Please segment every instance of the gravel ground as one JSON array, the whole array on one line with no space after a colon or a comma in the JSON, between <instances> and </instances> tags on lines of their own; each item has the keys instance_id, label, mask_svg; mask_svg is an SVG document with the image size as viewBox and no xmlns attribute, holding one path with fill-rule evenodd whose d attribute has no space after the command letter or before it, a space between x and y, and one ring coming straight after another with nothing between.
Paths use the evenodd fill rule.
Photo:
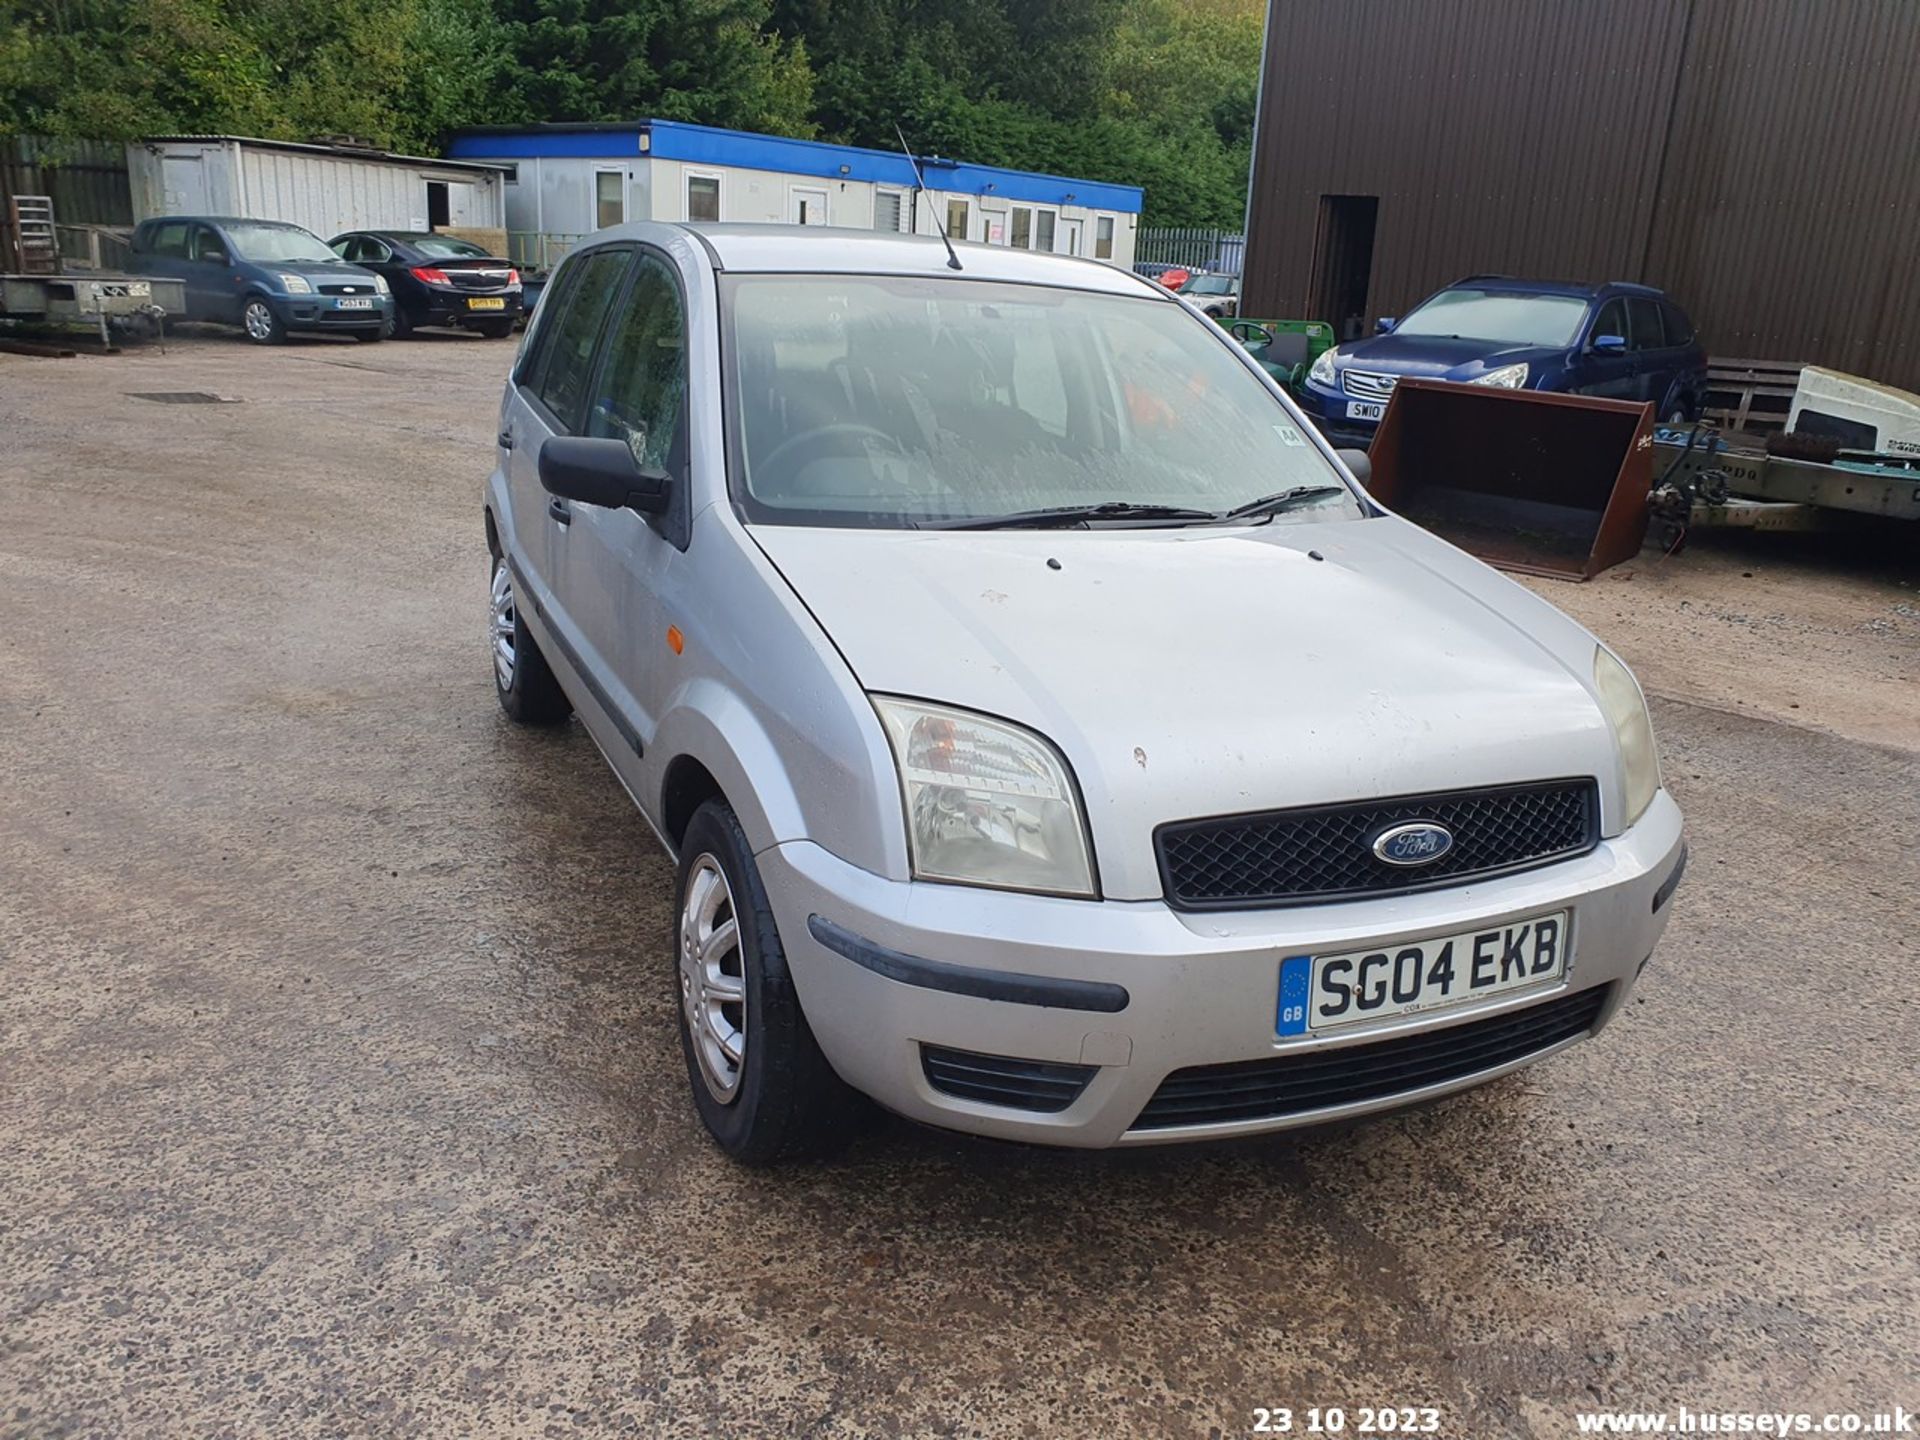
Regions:
<instances>
[{"instance_id":1,"label":"gravel ground","mask_svg":"<svg viewBox=\"0 0 1920 1440\"><path fill-rule=\"evenodd\" d=\"M583 734L517 731L494 708L482 642L484 563L477 501L510 345L467 339L258 350L211 334L125 357L0 363L0 915L0 1435L1242 1435L1262 1407L1432 1405L1456 1440L1571 1435L1581 1406L1864 1411L1920 1407L1920 1076L1915 834L1920 833L1920 569L1893 545L1753 536L1632 564L1588 586L1538 583L1623 651L1649 684L1671 786L1688 812L1695 859L1670 934L1627 1014L1595 1042L1463 1098L1346 1130L1215 1149L1088 1155L1027 1151L888 1124L834 1165L764 1174L730 1166L696 1132L673 1027L665 944L668 867ZM128 395L207 390L240 403L165 406Z\"/></svg>"}]
</instances>

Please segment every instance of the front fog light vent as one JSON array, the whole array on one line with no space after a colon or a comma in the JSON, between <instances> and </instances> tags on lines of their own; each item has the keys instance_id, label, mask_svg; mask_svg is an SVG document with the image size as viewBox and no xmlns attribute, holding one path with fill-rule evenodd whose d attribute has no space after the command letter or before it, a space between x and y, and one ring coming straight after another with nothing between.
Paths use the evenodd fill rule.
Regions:
<instances>
[{"instance_id":1,"label":"front fog light vent","mask_svg":"<svg viewBox=\"0 0 1920 1440\"><path fill-rule=\"evenodd\" d=\"M944 1094L980 1103L1042 1113L1057 1113L1069 1107L1084 1090L1098 1068L1094 1066L1046 1062L981 1054L923 1045L921 1049L923 1071L931 1087Z\"/></svg>"}]
</instances>

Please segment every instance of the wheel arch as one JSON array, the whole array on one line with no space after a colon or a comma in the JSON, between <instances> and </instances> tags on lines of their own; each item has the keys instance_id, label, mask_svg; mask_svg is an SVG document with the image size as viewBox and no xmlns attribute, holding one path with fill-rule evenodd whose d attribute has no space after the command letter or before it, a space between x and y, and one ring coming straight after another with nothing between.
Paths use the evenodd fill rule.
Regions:
<instances>
[{"instance_id":1,"label":"wheel arch","mask_svg":"<svg viewBox=\"0 0 1920 1440\"><path fill-rule=\"evenodd\" d=\"M653 796L652 820L676 852L687 821L707 798L722 797L736 815L755 853L770 845L805 836L800 806L775 744L737 696L708 678L681 692L650 742L666 760L658 772L662 779Z\"/></svg>"},{"instance_id":2,"label":"wheel arch","mask_svg":"<svg viewBox=\"0 0 1920 1440\"><path fill-rule=\"evenodd\" d=\"M691 754L679 754L667 764L661 787L660 826L663 835L677 855L693 816L703 804L716 798L732 806L721 784L703 762Z\"/></svg>"}]
</instances>

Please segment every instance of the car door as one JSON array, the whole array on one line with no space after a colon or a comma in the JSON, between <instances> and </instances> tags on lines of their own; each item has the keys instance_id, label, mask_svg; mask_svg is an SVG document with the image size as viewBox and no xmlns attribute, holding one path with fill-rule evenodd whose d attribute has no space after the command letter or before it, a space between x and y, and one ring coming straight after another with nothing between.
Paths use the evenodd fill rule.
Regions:
<instances>
[{"instance_id":1,"label":"car door","mask_svg":"<svg viewBox=\"0 0 1920 1440\"><path fill-rule=\"evenodd\" d=\"M660 253L643 247L637 254L628 289L608 331L586 415L585 434L624 441L639 467L672 476L674 505L666 514L649 518L631 510L575 506L557 579L566 612L578 627L580 649L604 686L617 743L602 742L637 793L650 793L638 780L638 763L665 706L672 657L667 632L672 620L670 597L684 581L689 513L686 476L687 319L677 271Z\"/></svg>"},{"instance_id":2,"label":"car door","mask_svg":"<svg viewBox=\"0 0 1920 1440\"><path fill-rule=\"evenodd\" d=\"M394 248L379 236L363 235L358 238L356 253L347 257L363 268L383 276L388 280L390 290L394 289L396 273L406 268L398 262Z\"/></svg>"},{"instance_id":3,"label":"car door","mask_svg":"<svg viewBox=\"0 0 1920 1440\"><path fill-rule=\"evenodd\" d=\"M1660 406L1666 401L1674 375L1674 367L1658 301L1651 297L1633 296L1627 300L1630 352L1634 358L1635 384L1634 398Z\"/></svg>"},{"instance_id":4,"label":"car door","mask_svg":"<svg viewBox=\"0 0 1920 1440\"><path fill-rule=\"evenodd\" d=\"M196 223L191 229L186 280L190 313L201 318L233 322L239 318L243 285L239 283L234 257L224 236L208 224Z\"/></svg>"},{"instance_id":5,"label":"car door","mask_svg":"<svg viewBox=\"0 0 1920 1440\"><path fill-rule=\"evenodd\" d=\"M577 625L569 616L555 582L564 566L568 533L578 508L546 492L539 479L538 458L543 443L556 434L581 434L599 341L632 259L630 245L577 251L563 263L519 362L503 408L499 441L505 449L510 513L504 520L502 544L516 571L516 588L533 598L536 614L557 641L560 653L547 658L581 672Z\"/></svg>"},{"instance_id":6,"label":"car door","mask_svg":"<svg viewBox=\"0 0 1920 1440\"><path fill-rule=\"evenodd\" d=\"M1617 297L1608 300L1600 307L1586 333L1576 369L1577 382L1572 388L1576 393L1626 400L1635 399L1638 381L1629 332L1626 301ZM1612 351L1596 348L1596 342L1603 336L1617 337L1626 342L1626 348Z\"/></svg>"},{"instance_id":7,"label":"car door","mask_svg":"<svg viewBox=\"0 0 1920 1440\"><path fill-rule=\"evenodd\" d=\"M184 220L160 220L153 223L140 237L141 247L137 252L139 273L181 281L186 293L189 319L211 318L201 313L191 286L187 283L192 263L189 258L189 236L193 224Z\"/></svg>"}]
</instances>

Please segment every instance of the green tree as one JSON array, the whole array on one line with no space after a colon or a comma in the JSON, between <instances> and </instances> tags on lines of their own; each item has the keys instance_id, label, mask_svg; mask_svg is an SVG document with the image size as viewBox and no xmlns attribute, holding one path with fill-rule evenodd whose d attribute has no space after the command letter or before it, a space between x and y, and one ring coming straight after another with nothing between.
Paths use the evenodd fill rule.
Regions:
<instances>
[{"instance_id":1,"label":"green tree","mask_svg":"<svg viewBox=\"0 0 1920 1440\"><path fill-rule=\"evenodd\" d=\"M976 161L1144 185L1147 224L1238 224L1244 199L1264 0L117 0L0 0L0 128L118 139L181 130L299 139L342 134L398 149L432 150L447 131L469 124L669 118L892 148L898 125L917 149Z\"/></svg>"},{"instance_id":2,"label":"green tree","mask_svg":"<svg viewBox=\"0 0 1920 1440\"><path fill-rule=\"evenodd\" d=\"M770 0L499 0L514 54L508 77L515 109L540 120L623 120L653 116L801 136L813 135L813 78L803 38L787 39L766 30Z\"/></svg>"}]
</instances>

